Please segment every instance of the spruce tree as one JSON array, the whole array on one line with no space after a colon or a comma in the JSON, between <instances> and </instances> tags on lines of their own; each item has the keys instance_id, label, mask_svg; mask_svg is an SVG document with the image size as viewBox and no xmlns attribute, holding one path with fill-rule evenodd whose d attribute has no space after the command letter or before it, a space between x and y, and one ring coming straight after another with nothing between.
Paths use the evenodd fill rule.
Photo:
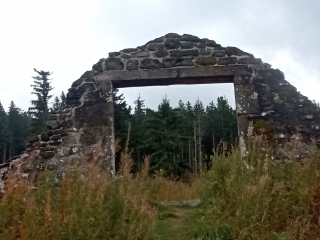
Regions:
<instances>
[{"instance_id":1,"label":"spruce tree","mask_svg":"<svg viewBox=\"0 0 320 240\"><path fill-rule=\"evenodd\" d=\"M9 134L7 120L7 115L0 101L0 164L4 162L5 162L6 159L7 145L9 141Z\"/></svg>"},{"instance_id":2,"label":"spruce tree","mask_svg":"<svg viewBox=\"0 0 320 240\"><path fill-rule=\"evenodd\" d=\"M55 112L59 110L61 106L62 105L60 100L59 97L56 96L54 99L54 100L51 110L53 112Z\"/></svg>"},{"instance_id":3,"label":"spruce tree","mask_svg":"<svg viewBox=\"0 0 320 240\"><path fill-rule=\"evenodd\" d=\"M61 106L59 107L63 107L66 103L66 96L63 90L60 96Z\"/></svg>"},{"instance_id":4,"label":"spruce tree","mask_svg":"<svg viewBox=\"0 0 320 240\"><path fill-rule=\"evenodd\" d=\"M118 94L118 89L115 89L113 93L114 101L114 126L115 138L120 140L119 147L122 149L124 149L127 137L128 131L128 123L131 123L132 118L131 113L131 106L128 106L123 95L124 94ZM118 159L121 156L117 156Z\"/></svg>"},{"instance_id":5,"label":"spruce tree","mask_svg":"<svg viewBox=\"0 0 320 240\"><path fill-rule=\"evenodd\" d=\"M52 96L53 95L49 95L50 91L54 88L50 85L51 83L49 78L48 78L52 73L48 71L39 71L35 69L33 70L39 75L31 78L35 79L33 80L34 84L30 86L34 88L32 94L36 95L36 99L35 100L31 100L31 105L33 106L29 108L29 112L32 117L31 128L31 132L34 134L38 134L46 130L46 121L48 117L49 113L49 109L48 106L49 100Z\"/></svg>"},{"instance_id":6,"label":"spruce tree","mask_svg":"<svg viewBox=\"0 0 320 240\"><path fill-rule=\"evenodd\" d=\"M19 154L25 150L25 144L27 136L28 128L27 123L27 119L26 114L21 111L21 109L16 106L12 100L9 107L8 115L8 119L9 141L9 158Z\"/></svg>"},{"instance_id":7,"label":"spruce tree","mask_svg":"<svg viewBox=\"0 0 320 240\"><path fill-rule=\"evenodd\" d=\"M147 108L145 125L146 137L144 140L144 146L147 154L151 155L151 171L163 171L166 176L181 176L189 167L181 161L181 150L183 147L183 143L184 137L181 135L179 125L185 121L180 113L179 115L179 109L172 109L169 100L165 97L162 102L158 107L157 113Z\"/></svg>"},{"instance_id":8,"label":"spruce tree","mask_svg":"<svg viewBox=\"0 0 320 240\"><path fill-rule=\"evenodd\" d=\"M145 137L144 133L145 133L144 129L145 109L144 100L142 100L140 94L134 102L135 105L132 123L130 142L130 148L134 149L132 154L134 159L136 160L138 169L141 169L142 164L143 160L143 156L141 152L141 148L143 144L143 141Z\"/></svg>"}]
</instances>

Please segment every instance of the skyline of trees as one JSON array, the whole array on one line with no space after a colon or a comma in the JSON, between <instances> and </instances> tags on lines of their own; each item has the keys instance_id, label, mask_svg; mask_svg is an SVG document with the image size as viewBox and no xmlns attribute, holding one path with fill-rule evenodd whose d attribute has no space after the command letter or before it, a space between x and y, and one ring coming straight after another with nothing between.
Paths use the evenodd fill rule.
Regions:
<instances>
[{"instance_id":1,"label":"skyline of trees","mask_svg":"<svg viewBox=\"0 0 320 240\"><path fill-rule=\"evenodd\" d=\"M122 95L120 98L115 98L115 136L120 139L119 147L123 149L127 138L128 122L131 126L129 145L134 162L134 168L136 172L140 170L145 156L150 156L151 171L156 172L162 171L168 177L173 176L180 177L187 172L191 172L196 176L202 173L202 170L210 167L210 156L214 154L217 147L221 140L225 142L229 145L236 143L237 133L237 128L236 111L229 105L228 100L224 97L217 97L217 103L211 102L205 107L199 98L193 106L190 102L184 103L180 100L177 107L172 107L168 98L164 97L157 110L153 110L145 107L145 101L139 95L135 101L135 107L133 108L127 104Z\"/></svg>"},{"instance_id":2,"label":"skyline of trees","mask_svg":"<svg viewBox=\"0 0 320 240\"><path fill-rule=\"evenodd\" d=\"M152 172L162 172L169 177L180 177L186 173L191 173L196 176L202 173L202 170L210 166L210 156L214 154L216 148L220 141L226 141L229 145L234 143L237 136L236 112L230 105L225 97L218 97L215 104L212 100L206 107L199 98L194 104L180 100L176 107L172 106L169 99L165 96L159 104L158 109L154 110L146 107L145 101L139 94L132 107L127 103L124 96L116 89L114 93L115 106L114 110L115 120L115 137L121 139L119 145L123 150L128 134L128 123L131 127L129 146L134 162L134 170L139 171L143 165L143 160L146 155L150 156ZM38 76L32 77L34 81L32 94L36 95L36 99L31 101L31 106L28 111L21 110L12 100L7 111L0 101L0 163L14 156L22 153L25 149L25 145L29 138L46 130L45 122L50 113L56 111L65 104L66 96L63 91L60 96L55 96L52 103L50 92L53 88L48 77L53 73L34 69Z\"/></svg>"}]
</instances>

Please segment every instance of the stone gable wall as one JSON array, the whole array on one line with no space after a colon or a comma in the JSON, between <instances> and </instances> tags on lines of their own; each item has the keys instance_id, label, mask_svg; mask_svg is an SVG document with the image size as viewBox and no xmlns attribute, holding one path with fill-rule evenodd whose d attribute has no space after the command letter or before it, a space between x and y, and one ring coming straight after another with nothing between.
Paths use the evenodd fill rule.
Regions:
<instances>
[{"instance_id":1,"label":"stone gable wall","mask_svg":"<svg viewBox=\"0 0 320 240\"><path fill-rule=\"evenodd\" d=\"M185 67L215 65L213 66L226 65L235 65L240 64L249 65L247 64L261 65L262 63L261 59L257 59L251 54L245 52L235 47L223 47L212 40L199 38L188 34L180 35L174 33L170 33L164 36L153 40L142 46L135 48L124 49L118 52L110 52L108 58L99 59L101 60L92 66L92 70L96 73L112 70L126 71L139 70Z\"/></svg>"}]
</instances>

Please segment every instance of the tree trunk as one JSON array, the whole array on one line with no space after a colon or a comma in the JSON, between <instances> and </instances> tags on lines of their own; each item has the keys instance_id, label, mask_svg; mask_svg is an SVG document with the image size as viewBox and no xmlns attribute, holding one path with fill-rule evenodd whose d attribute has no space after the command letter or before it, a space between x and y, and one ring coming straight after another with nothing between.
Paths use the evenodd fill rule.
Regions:
<instances>
[{"instance_id":1,"label":"tree trunk","mask_svg":"<svg viewBox=\"0 0 320 240\"><path fill-rule=\"evenodd\" d=\"M215 154L215 149L216 151L215 146L215 144L214 133L212 137L213 141L213 149L212 149L214 156Z\"/></svg>"},{"instance_id":2,"label":"tree trunk","mask_svg":"<svg viewBox=\"0 0 320 240\"><path fill-rule=\"evenodd\" d=\"M192 167L191 162L191 146L190 137L189 140L189 157L188 155L189 159L189 166Z\"/></svg>"},{"instance_id":3,"label":"tree trunk","mask_svg":"<svg viewBox=\"0 0 320 240\"><path fill-rule=\"evenodd\" d=\"M5 163L6 157L6 147L3 148L2 162L3 163Z\"/></svg>"},{"instance_id":4,"label":"tree trunk","mask_svg":"<svg viewBox=\"0 0 320 240\"><path fill-rule=\"evenodd\" d=\"M199 164L200 176L202 173L202 156L201 145L202 141L201 130L200 115L198 111L198 135L199 141L198 145L199 149L198 153L199 155Z\"/></svg>"}]
</instances>

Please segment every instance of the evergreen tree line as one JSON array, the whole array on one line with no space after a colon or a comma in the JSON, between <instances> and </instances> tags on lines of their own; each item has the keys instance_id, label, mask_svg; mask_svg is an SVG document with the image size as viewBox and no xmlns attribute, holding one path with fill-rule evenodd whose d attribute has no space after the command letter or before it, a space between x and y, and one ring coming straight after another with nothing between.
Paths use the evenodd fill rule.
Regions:
<instances>
[{"instance_id":1,"label":"evergreen tree line","mask_svg":"<svg viewBox=\"0 0 320 240\"><path fill-rule=\"evenodd\" d=\"M49 100L53 97L49 93L53 88L50 80L48 77L53 73L46 71L39 71L34 69L38 76L33 77L33 83L31 86L33 90L31 94L35 95L35 99L31 100L31 107L29 107L28 111L23 111L21 108L17 107L13 101L11 101L8 111L6 111L0 101L0 163L2 163L6 160L14 156L21 154L25 149L25 145L29 138L46 130L45 123L50 113L56 111L64 105L66 97L63 91L60 97L55 97L53 104Z\"/></svg>"},{"instance_id":2,"label":"evergreen tree line","mask_svg":"<svg viewBox=\"0 0 320 240\"><path fill-rule=\"evenodd\" d=\"M200 174L203 169L210 167L210 156L215 154L216 149L220 142L234 143L237 135L237 128L236 113L229 104L225 97L218 97L216 103L211 102L206 108L199 99L193 106L189 101L185 103L180 100L177 107L172 107L169 100L165 97L159 105L156 111L145 107L145 101L139 96L134 102L134 110L127 104L123 95L116 90L114 94L115 134L120 140L119 146L123 148L128 136L128 124L131 125L129 144L134 161L134 166L136 171L140 170L145 156L150 156L152 172L162 172L167 176L181 176L187 172L192 173L196 176ZM66 95L62 92L60 97L55 97L53 102L49 102L53 96L49 94L53 88L49 78L52 73L47 71L34 70L38 76L33 77L32 93L35 97L31 102L28 112L18 108L12 100L7 113L0 101L0 163L24 151L26 142L33 136L47 130L45 123L50 113L57 111L65 104Z\"/></svg>"},{"instance_id":3,"label":"evergreen tree line","mask_svg":"<svg viewBox=\"0 0 320 240\"><path fill-rule=\"evenodd\" d=\"M123 148L128 136L128 124L131 125L129 144L129 149L131 149L136 172L140 170L145 156L150 156L151 166L150 171L163 173L166 177L181 177L190 172L196 176L200 175L203 169L209 168L211 163L210 156L214 155L217 148L227 148L227 146L235 143L237 136L237 127L236 112L230 105L225 97L218 97L216 103L211 102L206 106L198 99L193 106L189 101L185 103L180 100L177 107L172 107L169 100L165 96L156 111L145 107L145 102L139 95L134 102L134 109L128 106L123 96L115 94L115 137L120 139L120 148Z\"/></svg>"}]
</instances>

